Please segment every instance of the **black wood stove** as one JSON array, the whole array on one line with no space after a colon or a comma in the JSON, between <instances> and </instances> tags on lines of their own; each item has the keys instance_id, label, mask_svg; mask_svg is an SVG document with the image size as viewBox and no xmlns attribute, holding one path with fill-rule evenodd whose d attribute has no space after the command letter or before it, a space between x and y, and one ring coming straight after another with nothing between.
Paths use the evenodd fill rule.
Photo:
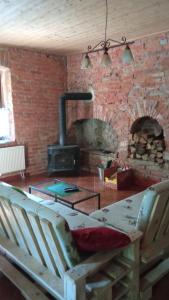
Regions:
<instances>
[{"instance_id":1,"label":"black wood stove","mask_svg":"<svg viewBox=\"0 0 169 300\"><path fill-rule=\"evenodd\" d=\"M92 98L92 94L90 93L65 93L60 97L59 108L59 129L60 129L59 133L60 135L59 140L59 144L49 145L48 146L48 173L50 174L54 172L67 171L75 171L79 170L80 166L80 149L78 145L68 145L66 142L66 101L69 100L91 100Z\"/></svg>"}]
</instances>

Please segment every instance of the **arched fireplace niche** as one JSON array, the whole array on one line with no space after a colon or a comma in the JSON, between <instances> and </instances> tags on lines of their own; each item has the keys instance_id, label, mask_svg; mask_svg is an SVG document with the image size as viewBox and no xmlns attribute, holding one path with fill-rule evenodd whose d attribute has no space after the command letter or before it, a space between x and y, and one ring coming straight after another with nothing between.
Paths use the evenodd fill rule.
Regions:
<instances>
[{"instance_id":1,"label":"arched fireplace niche","mask_svg":"<svg viewBox=\"0 0 169 300\"><path fill-rule=\"evenodd\" d=\"M72 143L78 144L80 148L81 164L81 169L89 171L95 173L97 172L97 166L101 163L106 167L108 160L113 160L117 158L118 144L118 137L116 132L108 122L103 121L99 119L91 118L93 119L81 119L74 122L71 127L68 134L69 140Z\"/></svg>"},{"instance_id":2,"label":"arched fireplace niche","mask_svg":"<svg viewBox=\"0 0 169 300\"><path fill-rule=\"evenodd\" d=\"M131 159L137 159L145 161L151 160L149 161L155 162L159 164L163 164L164 162L163 154L165 149L165 143L163 130L157 120L153 118L148 116L144 116L144 117L139 118L132 124L130 132L131 134L131 138L129 142L128 152Z\"/></svg>"},{"instance_id":3,"label":"arched fireplace niche","mask_svg":"<svg viewBox=\"0 0 169 300\"><path fill-rule=\"evenodd\" d=\"M78 120L73 123L74 130L75 142L82 148L86 148L90 150L107 151L115 153L117 152L118 144L118 139L116 131L114 130L110 124L104 121L97 119L80 119L82 120ZM70 136L72 136L72 129L71 132Z\"/></svg>"}]
</instances>

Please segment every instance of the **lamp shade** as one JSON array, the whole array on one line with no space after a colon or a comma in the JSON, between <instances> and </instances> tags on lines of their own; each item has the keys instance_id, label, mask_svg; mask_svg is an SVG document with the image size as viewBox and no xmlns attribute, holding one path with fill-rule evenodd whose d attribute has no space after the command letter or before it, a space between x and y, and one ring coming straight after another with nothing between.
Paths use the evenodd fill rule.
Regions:
<instances>
[{"instance_id":1,"label":"lamp shade","mask_svg":"<svg viewBox=\"0 0 169 300\"><path fill-rule=\"evenodd\" d=\"M105 51L103 57L102 58L101 65L102 67L106 67L112 64L112 62L110 56L107 51Z\"/></svg>"},{"instance_id":2,"label":"lamp shade","mask_svg":"<svg viewBox=\"0 0 169 300\"><path fill-rule=\"evenodd\" d=\"M130 48L127 44L126 47L122 56L122 60L124 64L125 63L128 64L133 62L134 60L134 58Z\"/></svg>"},{"instance_id":3,"label":"lamp shade","mask_svg":"<svg viewBox=\"0 0 169 300\"><path fill-rule=\"evenodd\" d=\"M90 59L88 55L89 54L85 54L83 57L81 65L81 69L87 69L92 67L92 64Z\"/></svg>"}]
</instances>

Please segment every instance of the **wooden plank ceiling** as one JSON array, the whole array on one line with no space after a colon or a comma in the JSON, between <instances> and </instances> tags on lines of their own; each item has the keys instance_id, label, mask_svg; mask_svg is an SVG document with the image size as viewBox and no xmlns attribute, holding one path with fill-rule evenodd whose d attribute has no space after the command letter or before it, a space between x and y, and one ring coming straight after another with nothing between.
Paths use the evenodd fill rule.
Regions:
<instances>
[{"instance_id":1,"label":"wooden plank ceiling","mask_svg":"<svg viewBox=\"0 0 169 300\"><path fill-rule=\"evenodd\" d=\"M85 52L89 43L93 45L104 38L105 16L105 0L0 0L0 45L7 45L43 49L57 53L68 54L74 52ZM136 39L153 34L169 30L169 0L108 0L108 37L114 39L121 40L121 36L126 36L128 40Z\"/></svg>"}]
</instances>

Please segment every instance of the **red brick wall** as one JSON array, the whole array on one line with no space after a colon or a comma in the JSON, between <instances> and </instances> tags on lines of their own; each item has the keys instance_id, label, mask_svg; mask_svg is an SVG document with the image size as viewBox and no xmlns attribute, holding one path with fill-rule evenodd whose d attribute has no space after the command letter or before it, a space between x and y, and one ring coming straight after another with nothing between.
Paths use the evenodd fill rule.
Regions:
<instances>
[{"instance_id":1,"label":"red brick wall","mask_svg":"<svg viewBox=\"0 0 169 300\"><path fill-rule=\"evenodd\" d=\"M168 123L169 117L169 33L165 33L136 41L131 47L135 59L134 64L129 65L125 65L119 60L124 49L123 47L112 49L109 52L112 58L112 65L105 69L100 66L100 62L102 53L93 53L91 57L93 68L88 70L80 70L82 55L73 55L68 57L67 65L68 75L68 91L87 90L89 86L93 87L95 94L95 99L93 104L88 104L78 103L78 107L73 106L70 110L69 115L73 117L69 121L69 127L75 119L91 117L99 118L112 124L117 133L119 141L118 151L121 157L127 158L127 149L129 137L129 133L132 123L139 117L147 115L157 119L164 130L166 145L166 150L169 151L169 127ZM162 170L157 166L150 166L148 171L145 165L141 168L143 174L148 174L151 176L156 173L158 177L168 177L168 165Z\"/></svg>"},{"instance_id":2,"label":"red brick wall","mask_svg":"<svg viewBox=\"0 0 169 300\"><path fill-rule=\"evenodd\" d=\"M169 128L168 124L169 116L169 45L169 33L165 33L137 41L131 46L135 60L134 64L130 65L123 65L120 59L123 49L122 47L110 50L113 62L111 67L106 69L102 69L99 64L101 57L101 53L92 54L93 69L89 70L81 70L80 66L82 55L73 55L68 57L66 70L65 58L45 54L34 51L24 50L12 48L0 51L0 64L10 68L11 72L15 127L17 144L25 144L27 153L27 171L31 174L37 174L45 171L47 166L47 145L55 142L58 138L58 97L66 88L66 80L68 84L69 91L86 91L91 85L94 89L95 97L93 104L86 104L74 101L68 103L69 108L68 117L68 128L74 120L87 117L93 118L94 117L111 123L117 133L119 141L118 153L122 156L126 158L129 135L129 131L132 124L137 118L145 115L149 115L157 119L164 130L166 145L169 152ZM169 169L167 165L162 169L152 165L148 170L145 165L137 167L141 173L160 178L164 177L168 177Z\"/></svg>"},{"instance_id":3,"label":"red brick wall","mask_svg":"<svg viewBox=\"0 0 169 300\"><path fill-rule=\"evenodd\" d=\"M26 148L27 171L31 174L37 174L47 170L47 145L57 142L58 136L58 98L66 88L66 61L64 57L58 56L48 55L39 52L12 48L10 48L0 52L0 64L11 69L11 73L12 91L16 140L14 144L25 144Z\"/></svg>"}]
</instances>

